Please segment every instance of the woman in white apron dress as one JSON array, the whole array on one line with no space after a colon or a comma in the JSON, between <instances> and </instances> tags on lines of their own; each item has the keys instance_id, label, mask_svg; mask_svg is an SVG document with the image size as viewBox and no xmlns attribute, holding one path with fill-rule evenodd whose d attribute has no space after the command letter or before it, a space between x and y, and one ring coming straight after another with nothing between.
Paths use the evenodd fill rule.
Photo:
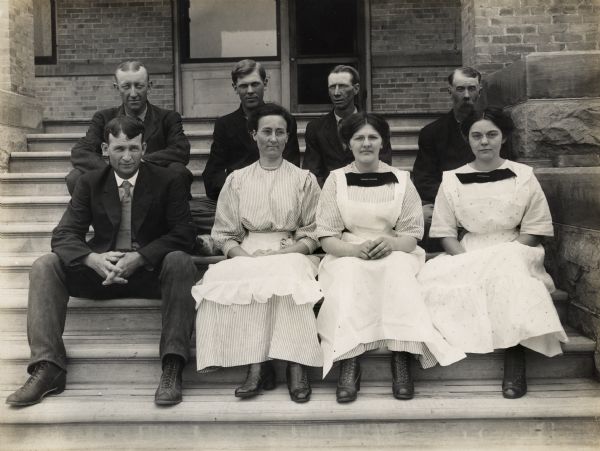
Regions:
<instances>
[{"instance_id":1,"label":"woman in white apron dress","mask_svg":"<svg viewBox=\"0 0 600 451\"><path fill-rule=\"evenodd\" d=\"M319 282L325 297L317 321L324 359L323 376L330 371L334 361L341 361L336 397L339 402L354 401L360 388L360 367L358 356L367 351L384 347L392 351L393 395L399 399L411 399L414 394L414 385L409 366L409 357L415 354L424 368L440 363L447 365L464 358L464 354L451 348L434 328L421 296L421 291L415 276L425 262L425 252L415 244L423 235L423 218L421 202L407 172L398 170L380 161L378 156L384 140L389 140L389 126L381 116L368 113L357 113L342 121L340 134L354 155L355 161L350 165L332 172L324 185L317 212L317 231L322 247L327 253L319 268Z\"/></svg>"},{"instance_id":2,"label":"woman in white apron dress","mask_svg":"<svg viewBox=\"0 0 600 451\"><path fill-rule=\"evenodd\" d=\"M191 290L197 302L196 338L197 366L199 372L209 371L221 367L248 365L247 381L234 392L236 397L247 398L257 395L261 389L274 389L276 380L272 359L288 360L286 376L291 400L304 403L310 399L311 390L305 366L322 366L322 355L319 346L313 307L322 297L316 278L318 258L314 261L308 256L318 245L315 234L315 213L320 190L314 176L284 160L282 154L293 119L286 110L277 105L267 104L258 108L249 119L248 124L258 145L260 157L258 162L232 173L227 179L218 200L212 237L228 259L210 266L202 281Z\"/></svg>"},{"instance_id":3,"label":"woman in white apron dress","mask_svg":"<svg viewBox=\"0 0 600 451\"><path fill-rule=\"evenodd\" d=\"M549 293L555 290L552 280L544 268L544 250L540 243L542 236L553 236L552 220L546 199L531 167L500 158L500 150L513 128L512 120L499 110L486 110L483 120L471 119L462 124L475 157L473 162L452 171L445 172L435 203L430 237L440 238L446 253L429 261L419 275L428 307L435 325L449 343L468 353L487 353L497 349L505 349L503 396L510 399L524 396L526 389L524 346L549 357L562 353L560 343L567 340ZM459 226L467 232L459 243L457 236Z\"/></svg>"}]
</instances>

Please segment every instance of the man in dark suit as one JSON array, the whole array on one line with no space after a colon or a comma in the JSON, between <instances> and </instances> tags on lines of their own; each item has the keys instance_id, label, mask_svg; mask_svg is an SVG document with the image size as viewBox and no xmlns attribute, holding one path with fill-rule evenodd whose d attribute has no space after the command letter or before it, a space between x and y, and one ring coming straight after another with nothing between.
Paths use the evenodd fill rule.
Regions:
<instances>
[{"instance_id":1,"label":"man in dark suit","mask_svg":"<svg viewBox=\"0 0 600 451\"><path fill-rule=\"evenodd\" d=\"M181 116L177 112L160 108L148 102L148 94L152 85L146 68L140 61L125 61L116 68L114 87L119 91L122 101L121 106L98 111L94 115L85 137L81 138L71 150L71 162L74 168L66 177L67 187L71 195L78 179L84 172L106 167L102 154L101 145L103 141L104 126L116 116L127 116L140 119L144 124L147 147L144 162L167 168L180 176L189 194L193 178L192 173L186 168L190 155L190 144L183 132Z\"/></svg>"},{"instance_id":2,"label":"man in dark suit","mask_svg":"<svg viewBox=\"0 0 600 451\"><path fill-rule=\"evenodd\" d=\"M331 171L345 166L353 161L353 153L344 146L338 135L338 122L358 111L354 101L360 90L360 79L357 70L351 66L337 65L328 76L328 88L329 96L333 105L333 110L329 113L308 123L305 135L306 149L302 165L304 169L310 170L317 178L321 187ZM378 158L391 165L392 159L391 144L386 142Z\"/></svg>"},{"instance_id":3,"label":"man in dark suit","mask_svg":"<svg viewBox=\"0 0 600 451\"><path fill-rule=\"evenodd\" d=\"M268 80L265 70L259 62L248 59L237 62L231 73L232 85L241 102L240 107L235 111L216 120L213 135L213 141L207 163L202 175L206 191L206 198L194 199L191 203L194 220L201 234L209 234L213 225L217 199L228 175L235 170L243 168L255 162L259 159L258 147L247 129L247 118L256 108L264 103L263 99ZM283 153L285 159L299 166L300 162L300 155L297 137L297 128L295 120L289 132L289 138Z\"/></svg>"},{"instance_id":4,"label":"man in dark suit","mask_svg":"<svg viewBox=\"0 0 600 451\"><path fill-rule=\"evenodd\" d=\"M52 252L35 260L30 273L27 331L31 354L28 370L31 376L25 385L7 398L6 403L16 406L26 406L40 402L45 395L63 392L66 384L66 353L62 338L69 296L103 299L119 297L145 297L162 299L162 332L160 342L160 354L163 372L155 397L156 404L175 404L181 401L181 374L189 355L189 344L195 317L195 304L190 291L196 280L196 269L188 253L193 247L195 235L184 186L177 174L165 168L142 162L146 146L143 140L144 126L140 121L126 116L118 116L106 125L102 150L109 160L109 166L86 173L80 177L67 209L52 236ZM94 231L93 239L84 241L91 224Z\"/></svg>"}]
</instances>

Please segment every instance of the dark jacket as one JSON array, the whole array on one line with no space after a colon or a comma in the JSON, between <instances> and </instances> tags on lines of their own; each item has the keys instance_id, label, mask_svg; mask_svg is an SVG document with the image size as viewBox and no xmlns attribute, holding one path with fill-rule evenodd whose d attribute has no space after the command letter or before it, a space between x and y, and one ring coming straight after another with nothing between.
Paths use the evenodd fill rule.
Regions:
<instances>
[{"instance_id":1,"label":"dark jacket","mask_svg":"<svg viewBox=\"0 0 600 451\"><path fill-rule=\"evenodd\" d=\"M192 221L184 185L178 176L171 171L154 165L141 163L133 195L132 206L132 235L140 246L137 251L154 267L159 266L164 256L168 253L176 250L191 252L195 241L195 228ZM57 254L66 266L79 264L82 258L92 252L101 253L114 250L121 217L121 204L117 185L113 169L105 164L103 169L88 172L81 176L69 204L58 225L53 232L51 244L53 252ZM86 243L86 235L91 224L95 235Z\"/></svg>"},{"instance_id":2,"label":"dark jacket","mask_svg":"<svg viewBox=\"0 0 600 451\"><path fill-rule=\"evenodd\" d=\"M143 160L164 167L174 162L182 163L187 166L190 156L190 144L183 132L181 116L177 112L163 109L149 103L144 121L145 131L144 141L148 144ZM99 111L95 113L85 136L80 139L71 150L71 162L74 167L84 172L106 167L102 154L101 145L104 140L103 135L105 125L115 117L125 115L124 107L120 106Z\"/></svg>"},{"instance_id":3,"label":"dark jacket","mask_svg":"<svg viewBox=\"0 0 600 451\"><path fill-rule=\"evenodd\" d=\"M214 126L213 141L206 166L202 174L207 196L216 201L227 177L234 170L243 168L259 160L259 153L257 145L247 129L247 121L241 106L238 110L217 119ZM286 146L283 153L283 158L298 166L300 165L300 155L297 134L297 126L294 119Z\"/></svg>"},{"instance_id":4,"label":"dark jacket","mask_svg":"<svg viewBox=\"0 0 600 451\"><path fill-rule=\"evenodd\" d=\"M316 176L321 187L331 171L346 166L355 160L350 149L346 149L341 140L338 134L338 125L333 111L329 113L311 121L307 125L305 136L306 149L303 161L302 167L309 170ZM390 143L387 143L380 152L379 157L381 161L392 164L392 152Z\"/></svg>"}]
</instances>

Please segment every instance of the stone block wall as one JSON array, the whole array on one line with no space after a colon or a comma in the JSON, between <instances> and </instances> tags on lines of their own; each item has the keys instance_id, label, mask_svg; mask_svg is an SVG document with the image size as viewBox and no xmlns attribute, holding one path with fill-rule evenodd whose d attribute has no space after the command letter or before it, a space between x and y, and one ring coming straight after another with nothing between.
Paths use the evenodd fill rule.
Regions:
<instances>
[{"instance_id":1,"label":"stone block wall","mask_svg":"<svg viewBox=\"0 0 600 451\"><path fill-rule=\"evenodd\" d=\"M463 51L465 65L472 65L488 74L507 66L532 52L576 51L593 50L600 50L600 0L462 0L463 34Z\"/></svg>"},{"instance_id":2,"label":"stone block wall","mask_svg":"<svg viewBox=\"0 0 600 451\"><path fill-rule=\"evenodd\" d=\"M173 70L172 2L168 0L105 0L101 2L90 2L86 0L59 0L57 4L57 65L37 65L35 85L37 96L44 106L44 119L89 118L95 110L121 103L118 94L112 87L114 69L124 59L140 59L147 65L154 85L149 97L153 103L166 108L174 108Z\"/></svg>"},{"instance_id":3,"label":"stone block wall","mask_svg":"<svg viewBox=\"0 0 600 451\"><path fill-rule=\"evenodd\" d=\"M373 110L379 112L413 112L444 111L450 108L446 78L453 68L461 65L461 33L460 0L429 0L425 2L414 0L370 0L370 26L372 81L371 85Z\"/></svg>"}]
</instances>

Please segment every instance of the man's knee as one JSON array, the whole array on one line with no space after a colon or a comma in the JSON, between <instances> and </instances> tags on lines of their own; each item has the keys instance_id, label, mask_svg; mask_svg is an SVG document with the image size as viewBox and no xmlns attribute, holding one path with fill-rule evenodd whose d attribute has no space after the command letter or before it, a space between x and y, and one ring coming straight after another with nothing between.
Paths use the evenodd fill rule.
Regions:
<instances>
[{"instance_id":1,"label":"man's knee","mask_svg":"<svg viewBox=\"0 0 600 451\"><path fill-rule=\"evenodd\" d=\"M181 251L174 251L169 253L164 257L162 265L162 275L172 274L176 276L181 275L179 276L185 277L195 273L195 266L191 257L188 253Z\"/></svg>"},{"instance_id":2,"label":"man's knee","mask_svg":"<svg viewBox=\"0 0 600 451\"><path fill-rule=\"evenodd\" d=\"M30 279L39 279L50 270L54 271L61 269L61 263L60 259L56 254L52 253L48 253L36 259L32 265L30 272Z\"/></svg>"},{"instance_id":3,"label":"man's knee","mask_svg":"<svg viewBox=\"0 0 600 451\"><path fill-rule=\"evenodd\" d=\"M77 182L83 173L82 171L76 168L74 168L69 172L65 178L65 179L69 193L70 194L72 194L75 188Z\"/></svg>"},{"instance_id":4,"label":"man's knee","mask_svg":"<svg viewBox=\"0 0 600 451\"><path fill-rule=\"evenodd\" d=\"M182 177L186 177L187 178L191 181L193 179L193 175L186 165L183 164L178 162L172 162L166 167L170 170L176 173Z\"/></svg>"}]
</instances>

